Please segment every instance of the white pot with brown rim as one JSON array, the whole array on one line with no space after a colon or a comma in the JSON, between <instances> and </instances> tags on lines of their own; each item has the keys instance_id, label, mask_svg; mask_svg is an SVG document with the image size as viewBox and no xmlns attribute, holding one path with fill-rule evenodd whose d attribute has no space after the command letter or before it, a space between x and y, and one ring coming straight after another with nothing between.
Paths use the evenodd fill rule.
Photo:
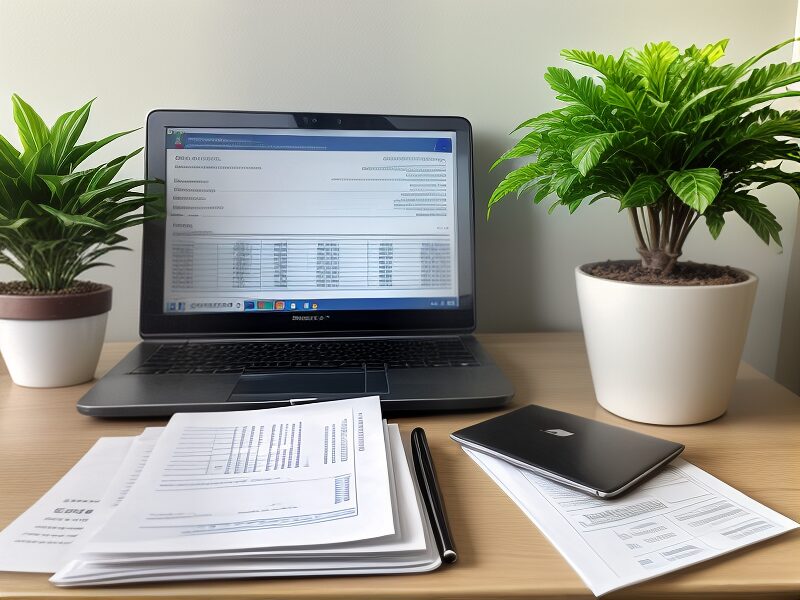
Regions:
<instances>
[{"instance_id":1,"label":"white pot with brown rim","mask_svg":"<svg viewBox=\"0 0 800 600\"><path fill-rule=\"evenodd\" d=\"M580 311L596 397L601 406L623 418L646 423L665 425L684 425L704 422L719 417L727 410L743 349L757 286L757 277L748 271L719 267L734 272L735 282L717 285L673 285L633 283L609 279L589 274L589 269L602 263L578 266L575 271Z\"/></svg>"},{"instance_id":2,"label":"white pot with brown rim","mask_svg":"<svg viewBox=\"0 0 800 600\"><path fill-rule=\"evenodd\" d=\"M46 295L0 294L0 350L12 379L17 385L40 388L76 385L91 380L94 376L104 339L108 312L111 308L112 290L110 286L98 284L81 284L77 293L60 293Z\"/></svg>"}]
</instances>

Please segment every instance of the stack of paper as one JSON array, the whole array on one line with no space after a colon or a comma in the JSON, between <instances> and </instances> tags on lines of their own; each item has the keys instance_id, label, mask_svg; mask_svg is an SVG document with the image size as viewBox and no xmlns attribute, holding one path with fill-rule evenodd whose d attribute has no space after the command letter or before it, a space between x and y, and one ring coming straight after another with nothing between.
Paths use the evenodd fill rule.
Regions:
<instances>
[{"instance_id":1,"label":"stack of paper","mask_svg":"<svg viewBox=\"0 0 800 600\"><path fill-rule=\"evenodd\" d=\"M634 490L616 499L605 500L579 492L493 457L464 448L465 452L505 491L560 552L596 596L707 560L794 529L798 524L755 501L682 459L676 459L660 473Z\"/></svg>"},{"instance_id":2,"label":"stack of paper","mask_svg":"<svg viewBox=\"0 0 800 600\"><path fill-rule=\"evenodd\" d=\"M429 522L407 460L397 427L382 422L378 397L255 411L175 415L164 430L148 430L129 445L123 459L120 443L102 445L116 447L116 470L107 459L106 472L118 472L94 506L93 517L45 568L21 569L24 565L0 558L0 570L57 570L51 581L60 586L93 585L151 581L246 577L417 572L432 570L441 565ZM62 501L61 494L43 499L0 535L0 556L10 556L9 545L24 550L30 543L53 501ZM78 488L97 478L95 449L72 470L81 472L72 477ZM44 547L59 548L52 538ZM92 463L94 473L82 467ZM71 477L72 471L54 490ZM38 561L31 556L29 567Z\"/></svg>"}]
</instances>

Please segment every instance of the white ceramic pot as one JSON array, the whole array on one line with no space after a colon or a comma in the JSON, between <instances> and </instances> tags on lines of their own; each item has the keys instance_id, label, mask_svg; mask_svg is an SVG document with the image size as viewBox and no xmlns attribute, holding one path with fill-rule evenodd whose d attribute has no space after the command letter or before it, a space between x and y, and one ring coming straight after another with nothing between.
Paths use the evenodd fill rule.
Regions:
<instances>
[{"instance_id":1,"label":"white ceramic pot","mask_svg":"<svg viewBox=\"0 0 800 600\"><path fill-rule=\"evenodd\" d=\"M108 312L111 304L111 287L105 286L96 291L82 294L42 296L0 296L0 351L13 381L18 385L29 387L57 387L75 385L91 380L94 376L104 339Z\"/></svg>"},{"instance_id":2,"label":"white ceramic pot","mask_svg":"<svg viewBox=\"0 0 800 600\"><path fill-rule=\"evenodd\" d=\"M673 286L638 284L609 280L589 275L578 266L576 276L579 305L596 397L602 407L629 420L662 425L684 425L704 422L721 416L727 409L746 337L757 285L757 276L744 270L748 280L737 284L705 286Z\"/></svg>"}]
</instances>

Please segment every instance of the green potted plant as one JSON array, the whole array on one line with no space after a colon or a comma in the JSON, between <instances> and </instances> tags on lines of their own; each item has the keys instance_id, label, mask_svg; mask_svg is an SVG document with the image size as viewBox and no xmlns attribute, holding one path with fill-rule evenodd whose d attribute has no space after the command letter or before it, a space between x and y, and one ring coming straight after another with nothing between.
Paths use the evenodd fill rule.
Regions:
<instances>
[{"instance_id":1,"label":"green potted plant","mask_svg":"<svg viewBox=\"0 0 800 600\"><path fill-rule=\"evenodd\" d=\"M563 50L562 57L598 73L578 78L565 68L550 67L544 77L563 105L519 125L529 132L495 162L528 157L527 163L509 172L489 199L489 208L511 193L530 196L535 204L551 197L550 211L565 205L571 214L582 206L606 199L617 201L630 220L638 260L594 263L575 268L580 309L596 395L600 404L620 416L649 423L684 424L713 420L726 411L746 335L758 278L751 273L733 268L679 262L687 236L701 220L714 239L720 235L727 216L734 213L744 220L764 242L780 244L780 225L767 207L752 193L755 189L783 182L799 193L800 174L784 171L783 164L799 162L800 111L779 112L770 105L775 100L800 94L786 87L800 80L800 64L783 63L756 66L764 58L793 41L784 42L740 64L719 64L728 43L724 40L701 48L693 46L682 52L669 42L648 44L639 50L628 49L616 57L578 50Z\"/></svg>"},{"instance_id":2,"label":"green potted plant","mask_svg":"<svg viewBox=\"0 0 800 600\"><path fill-rule=\"evenodd\" d=\"M92 101L59 117L51 127L19 96L13 95L12 103L22 151L0 135L0 262L15 270L23 280L0 283L0 349L14 383L32 387L51 387L77 384L93 378L104 337L107 314L111 306L111 287L77 279L88 269L105 264L100 259L109 251L121 249L125 238L119 232L158 215L158 210L149 211L146 217L139 210L161 198L135 190L147 182L136 179L113 180L125 163L140 152L142 148L95 167L78 170L89 157L109 143L131 131L116 133L97 141L78 143L90 112Z\"/></svg>"}]
</instances>

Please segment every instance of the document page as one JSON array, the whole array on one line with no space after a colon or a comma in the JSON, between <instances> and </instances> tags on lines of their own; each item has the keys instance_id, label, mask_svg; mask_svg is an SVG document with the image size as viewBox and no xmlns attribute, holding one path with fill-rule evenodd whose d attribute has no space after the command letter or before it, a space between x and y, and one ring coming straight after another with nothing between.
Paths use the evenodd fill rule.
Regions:
<instances>
[{"instance_id":1,"label":"document page","mask_svg":"<svg viewBox=\"0 0 800 600\"><path fill-rule=\"evenodd\" d=\"M91 534L94 525L104 517L104 511L98 508L109 486L109 482L117 472L133 441L133 437L101 438L68 473L31 507L0 533L0 571L42 572L49 573L55 572L67 561L69 556L79 549Z\"/></svg>"},{"instance_id":2,"label":"document page","mask_svg":"<svg viewBox=\"0 0 800 600\"><path fill-rule=\"evenodd\" d=\"M134 484L163 428L146 428L140 436L101 438L64 477L27 511L0 533L0 571L16 571L54 573L79 552L96 531L101 527Z\"/></svg>"},{"instance_id":3,"label":"document page","mask_svg":"<svg viewBox=\"0 0 800 600\"><path fill-rule=\"evenodd\" d=\"M116 508L124 499L138 479L155 445L164 429L163 427L148 427L138 436L133 439L128 451L117 467L105 494L99 504L99 508L106 513L101 523L97 524L93 530L99 528ZM88 476L95 476L89 472Z\"/></svg>"},{"instance_id":4,"label":"document page","mask_svg":"<svg viewBox=\"0 0 800 600\"><path fill-rule=\"evenodd\" d=\"M135 484L109 520L83 551L90 554L118 554L193 552L254 548L291 547L367 539L394 534L393 510L379 397L365 398L272 409L241 412L176 414L165 428Z\"/></svg>"},{"instance_id":5,"label":"document page","mask_svg":"<svg viewBox=\"0 0 800 600\"><path fill-rule=\"evenodd\" d=\"M599 595L727 553L798 527L797 523L762 505L682 459L676 459L660 473L631 492L617 499L604 500L576 491L495 458L465 449L468 455L495 480L551 541L594 593Z\"/></svg>"},{"instance_id":6,"label":"document page","mask_svg":"<svg viewBox=\"0 0 800 600\"><path fill-rule=\"evenodd\" d=\"M396 533L383 538L315 547L198 553L179 553L168 555L149 555L145 558L127 557L94 562L83 560L84 555L64 566L50 581L60 586L92 585L221 577L229 578L381 573L386 572L417 572L433 570L441 564L437 549L418 490L414 482L397 425L388 425L386 439L391 468L388 473L393 480L397 496Z\"/></svg>"}]
</instances>

